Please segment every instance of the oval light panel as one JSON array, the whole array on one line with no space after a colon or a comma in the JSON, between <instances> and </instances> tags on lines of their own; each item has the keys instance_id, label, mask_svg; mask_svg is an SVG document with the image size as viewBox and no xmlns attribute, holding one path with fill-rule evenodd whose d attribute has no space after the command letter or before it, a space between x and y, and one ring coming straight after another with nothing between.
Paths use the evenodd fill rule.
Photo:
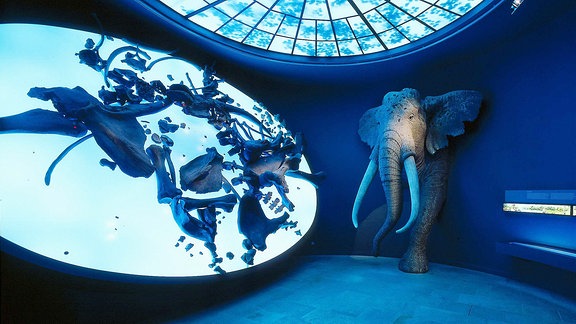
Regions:
<instances>
[{"instance_id":1,"label":"oval light panel","mask_svg":"<svg viewBox=\"0 0 576 324\"><path fill-rule=\"evenodd\" d=\"M59 261L87 268L125 274L174 277L215 275L245 269L277 257L301 240L312 226L316 211L316 175L312 174L302 151L300 136L287 130L277 116L217 76L211 67L200 68L180 59L116 39L72 29L24 24L1 24L0 86L3 90L3 103L0 115L0 217L2 237L26 249Z\"/></svg>"}]
</instances>

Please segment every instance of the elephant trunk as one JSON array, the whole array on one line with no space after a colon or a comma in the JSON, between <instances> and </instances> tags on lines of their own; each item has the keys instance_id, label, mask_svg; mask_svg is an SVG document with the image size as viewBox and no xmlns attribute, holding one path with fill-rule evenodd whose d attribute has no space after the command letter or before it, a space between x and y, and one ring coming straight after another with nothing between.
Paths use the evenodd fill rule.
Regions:
<instances>
[{"instance_id":1,"label":"elephant trunk","mask_svg":"<svg viewBox=\"0 0 576 324\"><path fill-rule=\"evenodd\" d=\"M415 221L418 215L420 208L420 193L418 172L415 159L413 155L411 155L404 160L404 169L406 173L410 192L411 202L411 211L409 219L407 223L401 228L396 231L396 233L401 233L405 231L410 228Z\"/></svg>"},{"instance_id":2,"label":"elephant trunk","mask_svg":"<svg viewBox=\"0 0 576 324\"><path fill-rule=\"evenodd\" d=\"M399 219L402 212L401 160L401 146L399 136L393 136L389 134L390 136L385 137L379 146L378 159L380 176L387 202L387 212L385 220L373 240L373 255L379 255L379 245L381 241L390 231L396 224Z\"/></svg>"},{"instance_id":3,"label":"elephant trunk","mask_svg":"<svg viewBox=\"0 0 576 324\"><path fill-rule=\"evenodd\" d=\"M414 156L403 152L399 134L392 132L385 136L379 147L379 168L381 180L387 201L387 215L384 223L380 228L373 241L373 254L378 255L379 245L381 241L397 223L402 213L402 207L403 203L402 194L402 182L401 177L402 161L407 175L411 198L411 215L406 225L397 231L397 233L404 232L413 224L417 217L419 210L419 184L418 173Z\"/></svg>"}]
</instances>

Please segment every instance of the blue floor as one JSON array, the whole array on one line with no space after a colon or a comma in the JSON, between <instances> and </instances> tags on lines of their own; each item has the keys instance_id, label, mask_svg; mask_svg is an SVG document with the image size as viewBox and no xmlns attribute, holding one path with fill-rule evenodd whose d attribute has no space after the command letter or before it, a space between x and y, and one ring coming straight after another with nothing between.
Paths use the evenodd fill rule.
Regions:
<instances>
[{"instance_id":1,"label":"blue floor","mask_svg":"<svg viewBox=\"0 0 576 324\"><path fill-rule=\"evenodd\" d=\"M407 274L397 270L397 259L355 256L303 256L303 262L281 279L262 289L238 299L172 322L175 323L470 323L576 323L576 302L537 288L494 275L438 264L431 264L429 273L421 275Z\"/></svg>"}]
</instances>

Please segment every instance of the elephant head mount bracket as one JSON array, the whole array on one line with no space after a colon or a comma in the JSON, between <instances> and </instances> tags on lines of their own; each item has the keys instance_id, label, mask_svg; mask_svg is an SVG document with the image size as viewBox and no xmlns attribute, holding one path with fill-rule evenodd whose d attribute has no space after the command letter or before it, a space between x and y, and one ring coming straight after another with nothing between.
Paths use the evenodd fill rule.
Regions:
<instances>
[{"instance_id":1,"label":"elephant head mount bracket","mask_svg":"<svg viewBox=\"0 0 576 324\"><path fill-rule=\"evenodd\" d=\"M385 220L372 240L372 252L376 257L379 253L380 242L396 225L402 213L402 168L405 171L411 199L410 217L406 224L395 232L400 233L412 228L408 248L398 265L400 270L411 273L423 273L428 271L428 262L426 248L429 234L446 198L448 167L448 136L457 136L464 133L464 121L473 121L477 117L483 96L477 91L465 90L454 91L438 96L431 96L421 99L418 91L414 89L405 89L401 91L388 93L383 97L382 105L368 110L361 118L359 125L359 134L362 140L372 148L369 164L355 199L352 215L354 226L358 228L358 215L361 203L369 185L378 171L387 201Z\"/></svg>"}]
</instances>

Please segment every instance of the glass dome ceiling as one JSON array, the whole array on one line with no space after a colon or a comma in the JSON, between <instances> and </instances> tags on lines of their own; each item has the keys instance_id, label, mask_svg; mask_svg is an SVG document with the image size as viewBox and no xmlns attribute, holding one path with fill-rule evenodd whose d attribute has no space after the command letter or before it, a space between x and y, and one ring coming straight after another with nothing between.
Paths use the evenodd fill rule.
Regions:
<instances>
[{"instance_id":1,"label":"glass dome ceiling","mask_svg":"<svg viewBox=\"0 0 576 324\"><path fill-rule=\"evenodd\" d=\"M382 52L410 44L441 30L462 17L487 0L246 0L159 0L192 24L200 26L212 32L239 43L269 51L291 55L315 57L337 57L354 56Z\"/></svg>"}]
</instances>

